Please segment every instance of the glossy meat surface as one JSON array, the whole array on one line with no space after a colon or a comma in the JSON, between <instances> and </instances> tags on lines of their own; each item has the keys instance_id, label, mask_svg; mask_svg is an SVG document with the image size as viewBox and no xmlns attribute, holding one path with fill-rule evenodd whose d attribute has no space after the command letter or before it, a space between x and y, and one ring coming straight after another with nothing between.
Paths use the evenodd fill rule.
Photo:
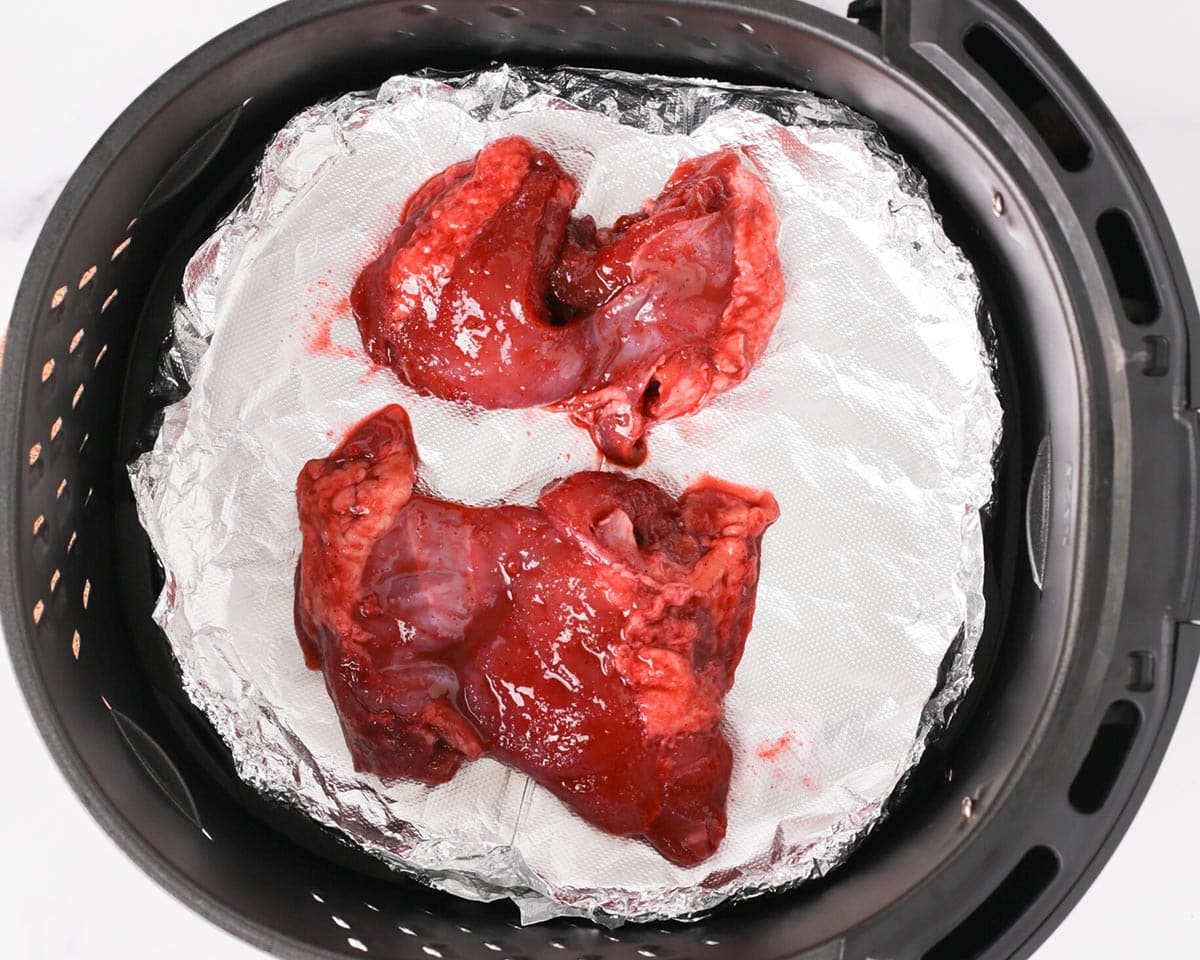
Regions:
<instances>
[{"instance_id":1,"label":"glossy meat surface","mask_svg":"<svg viewBox=\"0 0 1200 960\"><path fill-rule=\"evenodd\" d=\"M579 187L549 153L516 136L489 143L473 160L454 165L430 179L410 198L384 251L362 271L350 297L365 347L375 361L391 367L405 383L436 396L492 408L556 404L590 432L599 449L614 462L635 466L645 458L645 435L654 423L694 412L743 379L763 353L783 303L783 279L776 246L777 219L763 181L731 149L681 162L657 199L603 229L588 218L570 218Z\"/></svg>"},{"instance_id":2,"label":"glossy meat surface","mask_svg":"<svg viewBox=\"0 0 1200 960\"><path fill-rule=\"evenodd\" d=\"M350 297L366 350L375 362L391 367L405 383L436 396L492 408L531 407L553 402L574 391L582 377L585 351L579 326L555 327L551 322L548 285L578 192L575 181L565 174L551 155L521 138L509 138L492 143L472 160L454 165L427 181L408 201L384 252L361 272Z\"/></svg>"},{"instance_id":3,"label":"glossy meat surface","mask_svg":"<svg viewBox=\"0 0 1200 960\"><path fill-rule=\"evenodd\" d=\"M681 162L656 200L647 202L639 214L623 217L611 228L597 230L589 218L574 222L551 282L555 297L579 313L593 351L580 389L560 404L576 422L590 430L597 446L614 462L635 466L645 460L645 435L654 423L690 414L745 379L766 348L783 304L783 280L775 241L777 224L773 205L761 180L730 149Z\"/></svg>"},{"instance_id":4,"label":"glossy meat surface","mask_svg":"<svg viewBox=\"0 0 1200 960\"><path fill-rule=\"evenodd\" d=\"M296 486L303 542L296 592L296 627L310 667L322 669L357 769L440 784L454 776L461 763L487 753L529 774L590 822L617 835L644 837L668 859L685 866L713 854L725 833L731 751L718 725L753 616L762 534L779 514L772 496L707 479L675 499L653 484L611 473L583 472L544 488L536 506L468 507L419 493L415 444L404 409L392 405L360 424L328 458L307 463Z\"/></svg>"}]
</instances>

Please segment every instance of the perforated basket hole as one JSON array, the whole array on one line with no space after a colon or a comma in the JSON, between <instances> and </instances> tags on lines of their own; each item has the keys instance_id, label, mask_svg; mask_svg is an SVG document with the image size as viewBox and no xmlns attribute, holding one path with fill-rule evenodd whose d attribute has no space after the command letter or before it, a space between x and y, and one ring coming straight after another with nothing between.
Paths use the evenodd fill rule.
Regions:
<instances>
[{"instance_id":1,"label":"perforated basket hole","mask_svg":"<svg viewBox=\"0 0 1200 960\"><path fill-rule=\"evenodd\" d=\"M74 354L78 348L84 337L85 333L84 329L81 326L73 335L68 346L68 354Z\"/></svg>"},{"instance_id":2,"label":"perforated basket hole","mask_svg":"<svg viewBox=\"0 0 1200 960\"><path fill-rule=\"evenodd\" d=\"M40 534L44 527L45 523L45 517L43 514L39 514L34 520L32 526L32 534L35 538Z\"/></svg>"},{"instance_id":3,"label":"perforated basket hole","mask_svg":"<svg viewBox=\"0 0 1200 960\"><path fill-rule=\"evenodd\" d=\"M67 286L63 285L56 289L51 296L50 308L55 311L65 300L68 290Z\"/></svg>"},{"instance_id":4,"label":"perforated basket hole","mask_svg":"<svg viewBox=\"0 0 1200 960\"><path fill-rule=\"evenodd\" d=\"M60 435L63 425L63 420L61 416L55 418L51 425L49 435L51 440L55 440Z\"/></svg>"},{"instance_id":5,"label":"perforated basket hole","mask_svg":"<svg viewBox=\"0 0 1200 960\"><path fill-rule=\"evenodd\" d=\"M32 609L32 615L33 623L36 625L40 624L42 618L45 610L44 602L39 598L35 603Z\"/></svg>"},{"instance_id":6,"label":"perforated basket hole","mask_svg":"<svg viewBox=\"0 0 1200 960\"><path fill-rule=\"evenodd\" d=\"M97 368L105 356L108 350L107 344L102 344L99 349L93 362L93 368Z\"/></svg>"},{"instance_id":7,"label":"perforated basket hole","mask_svg":"<svg viewBox=\"0 0 1200 960\"><path fill-rule=\"evenodd\" d=\"M1082 171L1090 164L1092 157L1091 145L1059 99L1012 44L988 24L976 24L965 34L963 48L1021 112L1064 170L1074 172Z\"/></svg>"},{"instance_id":8,"label":"perforated basket hole","mask_svg":"<svg viewBox=\"0 0 1200 960\"><path fill-rule=\"evenodd\" d=\"M61 499L67 489L68 484L66 478L62 478L56 489L56 499Z\"/></svg>"},{"instance_id":9,"label":"perforated basket hole","mask_svg":"<svg viewBox=\"0 0 1200 960\"><path fill-rule=\"evenodd\" d=\"M1045 846L1037 846L1028 851L1006 877L972 914L922 956L921 960L977 960L1015 924L1037 900L1053 881L1060 869L1060 861L1054 850Z\"/></svg>"},{"instance_id":10,"label":"perforated basket hole","mask_svg":"<svg viewBox=\"0 0 1200 960\"><path fill-rule=\"evenodd\" d=\"M113 289L107 296L101 305L100 309L101 315L106 311L113 301L118 295L118 289Z\"/></svg>"},{"instance_id":11,"label":"perforated basket hole","mask_svg":"<svg viewBox=\"0 0 1200 960\"><path fill-rule=\"evenodd\" d=\"M74 409L78 407L79 402L80 402L85 391L84 385L81 382L77 387L72 397L71 404L71 408Z\"/></svg>"},{"instance_id":12,"label":"perforated basket hole","mask_svg":"<svg viewBox=\"0 0 1200 960\"><path fill-rule=\"evenodd\" d=\"M92 265L85 270L78 281L78 289L82 290L84 288L94 279L98 269L96 265Z\"/></svg>"},{"instance_id":13,"label":"perforated basket hole","mask_svg":"<svg viewBox=\"0 0 1200 960\"><path fill-rule=\"evenodd\" d=\"M69 536L66 547L66 552L69 554L73 549L77 541L77 534L74 530Z\"/></svg>"},{"instance_id":14,"label":"perforated basket hole","mask_svg":"<svg viewBox=\"0 0 1200 960\"><path fill-rule=\"evenodd\" d=\"M85 579L82 590L81 596L82 606L85 611L87 609L89 604L91 591L90 579Z\"/></svg>"},{"instance_id":15,"label":"perforated basket hole","mask_svg":"<svg viewBox=\"0 0 1200 960\"><path fill-rule=\"evenodd\" d=\"M1143 245L1133 222L1123 209L1110 209L1098 217L1096 231L1110 269L1127 319L1135 325L1148 325L1157 321L1161 312L1161 305Z\"/></svg>"},{"instance_id":16,"label":"perforated basket hole","mask_svg":"<svg viewBox=\"0 0 1200 960\"><path fill-rule=\"evenodd\" d=\"M55 360L52 358L46 360L42 367L41 376L41 382L46 383L53 375L55 368Z\"/></svg>"},{"instance_id":17,"label":"perforated basket hole","mask_svg":"<svg viewBox=\"0 0 1200 960\"><path fill-rule=\"evenodd\" d=\"M49 582L49 589L51 593L54 593L61 579L61 574L60 570L56 568L51 575Z\"/></svg>"},{"instance_id":18,"label":"perforated basket hole","mask_svg":"<svg viewBox=\"0 0 1200 960\"><path fill-rule=\"evenodd\" d=\"M80 656L81 644L81 637L78 630L74 630L72 634L71 645L71 651L74 659L78 660Z\"/></svg>"},{"instance_id":19,"label":"perforated basket hole","mask_svg":"<svg viewBox=\"0 0 1200 960\"><path fill-rule=\"evenodd\" d=\"M28 464L31 468L40 461L42 450L42 446L40 442L35 442L30 448L28 455Z\"/></svg>"},{"instance_id":20,"label":"perforated basket hole","mask_svg":"<svg viewBox=\"0 0 1200 960\"><path fill-rule=\"evenodd\" d=\"M127 236L114 248L110 257L110 262L115 260L128 248L132 241L132 238Z\"/></svg>"},{"instance_id":21,"label":"perforated basket hole","mask_svg":"<svg viewBox=\"0 0 1200 960\"><path fill-rule=\"evenodd\" d=\"M1104 806L1127 760L1141 725L1141 710L1129 700L1119 700L1110 705L1104 715L1087 754L1069 790L1068 797L1071 804L1077 811L1089 815L1097 812Z\"/></svg>"}]
</instances>

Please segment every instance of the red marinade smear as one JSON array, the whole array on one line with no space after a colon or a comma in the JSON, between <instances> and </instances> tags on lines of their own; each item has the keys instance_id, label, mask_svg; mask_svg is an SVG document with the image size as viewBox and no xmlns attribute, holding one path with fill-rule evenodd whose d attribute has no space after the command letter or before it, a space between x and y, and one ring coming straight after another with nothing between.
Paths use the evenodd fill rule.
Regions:
<instances>
[{"instance_id":1,"label":"red marinade smear","mask_svg":"<svg viewBox=\"0 0 1200 960\"><path fill-rule=\"evenodd\" d=\"M763 181L730 148L680 163L658 197L604 229L587 217L571 219L579 187L550 154L517 136L488 144L474 159L453 165L426 182L409 200L383 252L362 271L350 296L365 348L376 362L391 367L406 384L436 396L490 408L556 405L591 433L596 445L611 461L634 467L646 458L645 436L654 423L695 412L746 377L765 349L783 303L783 278L776 245L777 218Z\"/></svg>"},{"instance_id":2,"label":"red marinade smear","mask_svg":"<svg viewBox=\"0 0 1200 960\"><path fill-rule=\"evenodd\" d=\"M754 611L762 534L779 514L772 495L705 478L676 499L651 483L606 472L581 472L546 486L535 506L472 507L428 497L415 485L419 461L406 411L393 404L360 423L329 457L306 463L296 483L303 547L297 573L295 626L309 666L323 671L357 770L437 784L452 779L462 762L488 754L529 774L588 821L616 835L645 837L667 860L689 866L712 855L724 835L732 752L720 729L724 696L732 684Z\"/></svg>"}]
</instances>

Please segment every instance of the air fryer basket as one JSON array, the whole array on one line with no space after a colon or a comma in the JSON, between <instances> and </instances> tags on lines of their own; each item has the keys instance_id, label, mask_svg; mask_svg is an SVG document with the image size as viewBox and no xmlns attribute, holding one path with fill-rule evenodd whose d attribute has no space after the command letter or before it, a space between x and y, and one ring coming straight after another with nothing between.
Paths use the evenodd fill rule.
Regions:
<instances>
[{"instance_id":1,"label":"air fryer basket","mask_svg":"<svg viewBox=\"0 0 1200 960\"><path fill-rule=\"evenodd\" d=\"M1012 0L857 0L847 21L790 0L412 2L295 0L234 28L175 67L122 114L76 172L46 223L19 291L0 382L0 598L11 654L37 723L66 775L94 815L145 870L207 917L266 949L291 957L641 957L959 960L1028 956L1082 893L1124 832L1158 765L1200 653L1196 567L1195 304L1164 215L1131 149L1096 96L1049 38ZM951 235L968 250L986 283L1000 355L1007 434L989 529L989 616L978 681L947 736L926 756L903 800L845 869L796 891L729 906L697 922L603 929L578 921L519 928L511 905L467 903L395 876L299 816L267 803L237 781L222 745L181 694L173 661L148 614L163 578L137 522L124 464L147 442L153 419L146 394L186 258L239 197L269 136L308 103L425 66L470 67L494 60L595 65L801 86L838 98L876 119L930 178Z\"/></svg>"}]
</instances>

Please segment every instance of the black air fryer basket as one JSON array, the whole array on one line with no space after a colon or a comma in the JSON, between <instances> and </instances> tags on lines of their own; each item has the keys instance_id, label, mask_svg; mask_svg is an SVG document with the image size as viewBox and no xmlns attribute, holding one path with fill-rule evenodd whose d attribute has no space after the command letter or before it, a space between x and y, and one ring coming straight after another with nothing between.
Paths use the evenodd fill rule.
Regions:
<instances>
[{"instance_id":1,"label":"black air fryer basket","mask_svg":"<svg viewBox=\"0 0 1200 960\"><path fill-rule=\"evenodd\" d=\"M71 179L42 232L19 290L0 382L0 596L13 661L39 727L68 778L94 816L147 872L202 914L257 945L286 957L435 957L964 960L1028 956L1080 897L1126 829L1162 757L1200 653L1197 596L1197 309L1164 214L1130 146L1084 79L1014 0L859 0L843 20L792 0L511 0L505 3L293 0L227 32L175 67L122 114ZM467 68L493 61L593 65L803 87L843 101L880 122L894 144L926 173L949 232L979 268L995 326L1007 423L995 504L988 521L988 622L975 685L949 732L925 757L902 800L845 868L797 890L725 907L697 922L602 929L578 920L519 928L512 905L468 903L393 874L296 813L271 805L238 781L224 747L183 695L166 643L149 616L163 577L138 524L124 464L146 444L154 415L146 398L186 259L243 193L267 139L305 105L423 67Z\"/></svg>"}]
</instances>

